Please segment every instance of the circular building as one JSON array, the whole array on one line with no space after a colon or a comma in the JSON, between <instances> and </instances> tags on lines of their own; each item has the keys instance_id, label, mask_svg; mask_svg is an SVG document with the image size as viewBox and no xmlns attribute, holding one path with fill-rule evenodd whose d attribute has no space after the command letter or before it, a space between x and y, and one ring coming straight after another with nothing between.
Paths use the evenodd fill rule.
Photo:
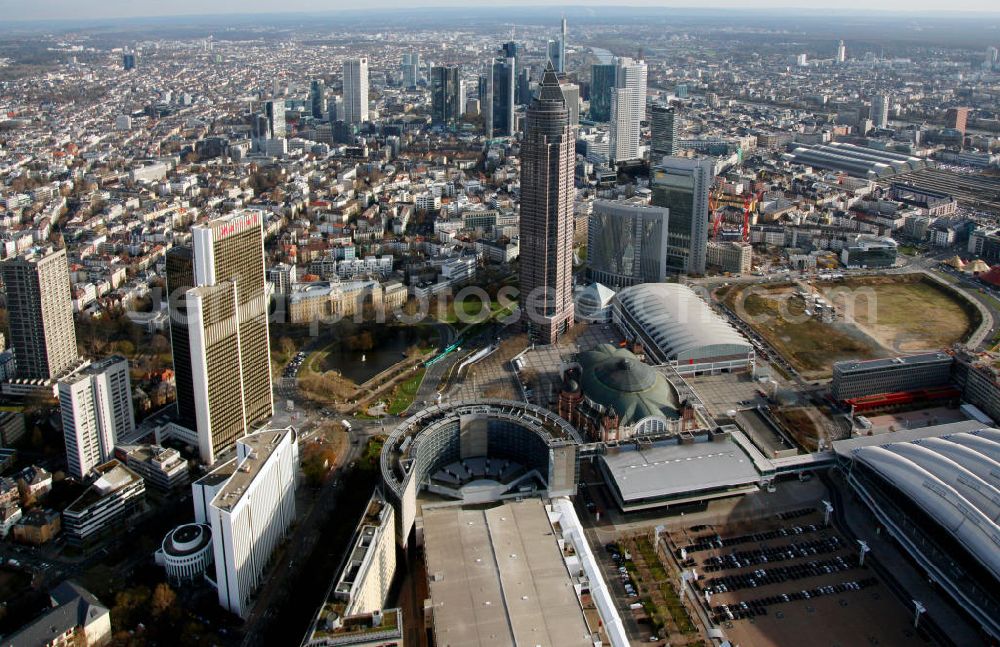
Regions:
<instances>
[{"instance_id":1,"label":"circular building","mask_svg":"<svg viewBox=\"0 0 1000 647\"><path fill-rule=\"evenodd\" d=\"M678 399L672 386L660 372L641 361L630 351L607 344L602 344L579 355L579 385L582 397L574 408L559 412L579 428L585 428L594 440L609 441L624 440L635 434L663 433L667 430L668 420L678 419ZM567 383L577 381L570 378Z\"/></svg>"},{"instance_id":2,"label":"circular building","mask_svg":"<svg viewBox=\"0 0 1000 647\"><path fill-rule=\"evenodd\" d=\"M727 321L720 316L688 286L674 283L657 283L631 286L617 293L612 306L612 319L628 341L641 344L649 358L656 363L672 365L681 375L692 375L746 370L752 367L754 360L753 346Z\"/></svg>"},{"instance_id":3,"label":"circular building","mask_svg":"<svg viewBox=\"0 0 1000 647\"><path fill-rule=\"evenodd\" d=\"M390 435L383 446L380 462L386 494L396 509L398 540L405 545L418 513L416 499L421 490L443 497L470 502L493 501L509 495L540 493L549 496L575 495L578 466L577 456L578 432L565 420L543 408L522 402L494 399L483 399L433 405L404 420Z\"/></svg>"},{"instance_id":4,"label":"circular building","mask_svg":"<svg viewBox=\"0 0 1000 647\"><path fill-rule=\"evenodd\" d=\"M156 554L156 561L165 568L169 581L177 583L192 581L202 576L214 560L211 527L205 524L192 523L180 526L170 531L163 540L161 548Z\"/></svg>"}]
</instances>

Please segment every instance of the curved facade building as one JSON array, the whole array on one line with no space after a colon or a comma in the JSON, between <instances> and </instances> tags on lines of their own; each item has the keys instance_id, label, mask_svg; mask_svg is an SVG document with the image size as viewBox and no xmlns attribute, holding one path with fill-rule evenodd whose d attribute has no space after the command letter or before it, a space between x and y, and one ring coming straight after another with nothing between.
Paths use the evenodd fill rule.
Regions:
<instances>
[{"instance_id":1,"label":"curved facade building","mask_svg":"<svg viewBox=\"0 0 1000 647\"><path fill-rule=\"evenodd\" d=\"M861 440L848 441L848 480L861 499L869 506L879 521L930 577L954 598L958 606L971 616L994 640L1000 638L1000 503L1000 431L993 429L975 429L933 437L916 438L910 441L867 445ZM911 437L923 430L912 430Z\"/></svg>"},{"instance_id":2,"label":"curved facade building","mask_svg":"<svg viewBox=\"0 0 1000 647\"><path fill-rule=\"evenodd\" d=\"M634 285L617 293L613 302L612 319L628 341L640 344L653 362L673 365L680 374L685 375L745 370L752 367L754 360L753 346L730 324L715 312L688 286L672 283Z\"/></svg>"},{"instance_id":3,"label":"curved facade building","mask_svg":"<svg viewBox=\"0 0 1000 647\"><path fill-rule=\"evenodd\" d=\"M156 553L156 561L165 568L169 581L176 583L190 582L202 577L213 561L212 531L209 525L197 523L192 523L180 526L170 531L163 540L160 550Z\"/></svg>"},{"instance_id":4,"label":"curved facade building","mask_svg":"<svg viewBox=\"0 0 1000 647\"><path fill-rule=\"evenodd\" d=\"M576 430L566 421L546 409L525 403L505 400L486 399L434 405L408 418L393 431L383 446L380 462L386 495L396 509L397 539L405 545L417 515L416 497L419 491L427 489L444 496L463 498L457 486L470 481L492 481L516 489L517 478L532 476L543 483L541 489L531 488L548 496L563 496L575 494L578 468L576 449L580 439ZM502 487L493 491L501 496Z\"/></svg>"}]
</instances>

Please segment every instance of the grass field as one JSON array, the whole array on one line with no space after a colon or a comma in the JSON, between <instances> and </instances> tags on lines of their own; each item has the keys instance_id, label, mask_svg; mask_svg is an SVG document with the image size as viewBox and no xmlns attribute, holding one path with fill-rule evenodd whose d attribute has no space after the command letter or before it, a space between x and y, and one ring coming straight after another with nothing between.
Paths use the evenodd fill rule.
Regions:
<instances>
[{"instance_id":1,"label":"grass field","mask_svg":"<svg viewBox=\"0 0 1000 647\"><path fill-rule=\"evenodd\" d=\"M979 323L978 311L957 294L925 277L917 275L886 277L868 277L833 283L816 285L826 298L837 306L837 318L830 323L805 315L805 302L795 296L796 286L787 284L760 286L744 290L731 290L724 295L724 302L746 321L808 379L829 376L833 362L851 359L870 359L920 351L945 348L967 337Z\"/></svg>"},{"instance_id":2,"label":"grass field","mask_svg":"<svg viewBox=\"0 0 1000 647\"><path fill-rule=\"evenodd\" d=\"M426 369L421 367L409 378L400 384L394 389L386 411L392 415L397 415L403 412L411 405L423 379Z\"/></svg>"}]
</instances>

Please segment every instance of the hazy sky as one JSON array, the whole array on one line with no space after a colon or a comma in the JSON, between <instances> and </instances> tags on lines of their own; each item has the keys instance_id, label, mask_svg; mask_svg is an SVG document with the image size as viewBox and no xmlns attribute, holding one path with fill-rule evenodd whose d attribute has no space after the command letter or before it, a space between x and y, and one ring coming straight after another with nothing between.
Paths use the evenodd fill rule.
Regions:
<instances>
[{"instance_id":1,"label":"hazy sky","mask_svg":"<svg viewBox=\"0 0 1000 647\"><path fill-rule=\"evenodd\" d=\"M615 6L669 6L698 8L715 7L731 7L744 9L793 8L822 11L812 0L550 0L546 3L535 0L495 0L486 6L474 0L429 0L425 2L407 0L255 0L0 0L0 20L89 19L200 14L303 12L334 12L339 9L443 7L500 6L548 7L592 5L608 8ZM931 11L975 11L1000 13L1000 3L996 0L844 0L838 0L830 5L838 10L845 9Z\"/></svg>"}]
</instances>

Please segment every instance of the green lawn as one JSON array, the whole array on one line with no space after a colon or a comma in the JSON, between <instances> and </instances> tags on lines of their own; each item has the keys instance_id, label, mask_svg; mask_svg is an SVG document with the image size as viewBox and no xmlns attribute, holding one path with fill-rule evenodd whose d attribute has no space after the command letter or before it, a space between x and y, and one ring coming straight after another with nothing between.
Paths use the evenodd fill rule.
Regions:
<instances>
[{"instance_id":1,"label":"green lawn","mask_svg":"<svg viewBox=\"0 0 1000 647\"><path fill-rule=\"evenodd\" d=\"M426 369L422 366L409 378L400 384L394 389L388 406L386 412L392 415L399 415L411 405L423 379Z\"/></svg>"}]
</instances>

